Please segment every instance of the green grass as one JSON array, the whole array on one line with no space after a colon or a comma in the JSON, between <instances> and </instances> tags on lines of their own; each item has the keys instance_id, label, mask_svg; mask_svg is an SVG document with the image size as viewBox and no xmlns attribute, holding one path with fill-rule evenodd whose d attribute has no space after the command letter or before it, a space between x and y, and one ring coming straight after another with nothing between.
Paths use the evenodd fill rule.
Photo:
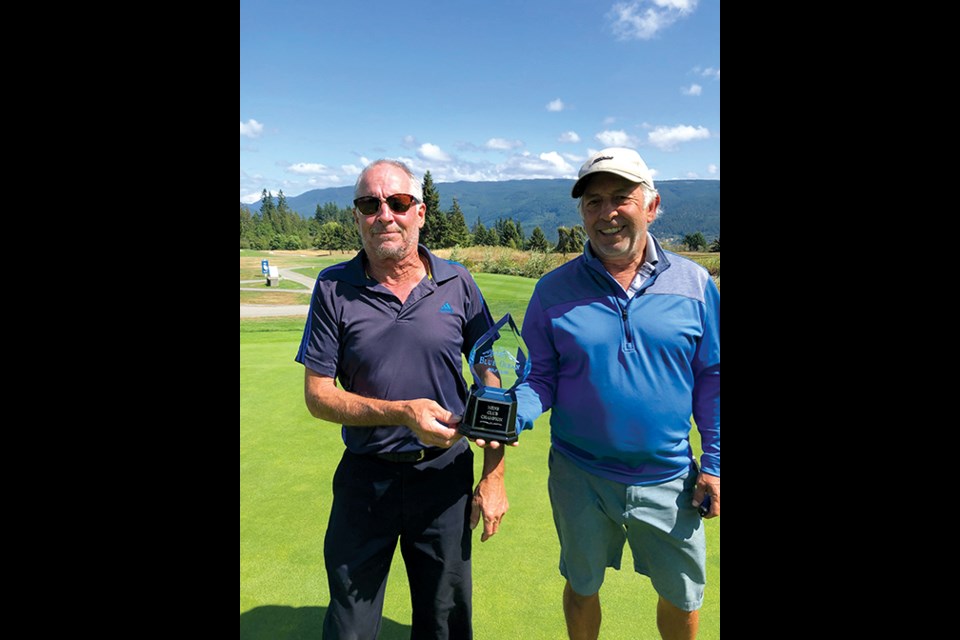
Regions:
<instances>
[{"instance_id":1,"label":"green grass","mask_svg":"<svg viewBox=\"0 0 960 640\"><path fill-rule=\"evenodd\" d=\"M262 272L262 270L259 266L255 268L249 267L240 269L239 279L242 281L249 280L261 279L265 280L265 277Z\"/></svg>"},{"instance_id":2,"label":"green grass","mask_svg":"<svg viewBox=\"0 0 960 640\"><path fill-rule=\"evenodd\" d=\"M526 309L537 281L533 279L515 276L481 273L472 274L485 298L494 320L498 320L509 311L518 327L522 327L522 323Z\"/></svg>"},{"instance_id":3,"label":"green grass","mask_svg":"<svg viewBox=\"0 0 960 640\"><path fill-rule=\"evenodd\" d=\"M322 555L323 537L329 512L331 479L343 449L338 426L312 419L303 403L303 368L293 361L302 331L303 319L242 319L240 325L240 640L291 640L295 638L320 638L322 618L329 598ZM507 486L510 508L497 535L482 545L476 532L474 540L474 627L477 640L512 638L553 640L566 637L561 601L564 582L557 569L559 549L547 495L548 416L542 416L533 431L522 434L520 446L507 452ZM655 621L656 595L646 578L633 574L629 549L624 550L623 571L608 571L601 593L604 615L601 638L658 638ZM495 318L511 311L519 325L535 281L518 277L475 274ZM720 638L720 520L707 521L708 585L701 617L700 640ZM396 554L387 587L382 640L409 638L409 592L400 553ZM477 478L483 453L475 448ZM699 453L699 438L692 432L693 446Z\"/></svg>"},{"instance_id":4,"label":"green grass","mask_svg":"<svg viewBox=\"0 0 960 640\"><path fill-rule=\"evenodd\" d=\"M269 317L263 318L251 318L240 320L240 326L241 342L245 333L252 334L261 334L276 333L295 332L298 345L299 339L304 326L304 319L292 317L281 317L277 318ZM282 336L283 341L291 340L291 336ZM267 340L267 336L259 336L260 339Z\"/></svg>"},{"instance_id":5,"label":"green grass","mask_svg":"<svg viewBox=\"0 0 960 640\"><path fill-rule=\"evenodd\" d=\"M245 288L262 288L266 290L274 290L278 289L285 290L294 290L309 291L309 288L295 281L287 279L281 278L276 286L266 287L266 280L264 277L260 282L243 284L239 285Z\"/></svg>"}]
</instances>

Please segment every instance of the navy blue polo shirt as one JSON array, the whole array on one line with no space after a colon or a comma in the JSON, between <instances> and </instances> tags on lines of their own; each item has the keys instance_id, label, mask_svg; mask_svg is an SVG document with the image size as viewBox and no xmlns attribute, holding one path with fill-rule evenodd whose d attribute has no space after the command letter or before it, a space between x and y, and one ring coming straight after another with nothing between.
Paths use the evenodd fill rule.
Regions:
<instances>
[{"instance_id":1,"label":"navy blue polo shirt","mask_svg":"<svg viewBox=\"0 0 960 640\"><path fill-rule=\"evenodd\" d=\"M363 250L352 260L329 267L319 274L314 290L302 340L296 360L321 376L336 378L344 390L366 397L390 400L432 399L455 415L462 415L468 387L463 377L461 354L467 354L493 323L479 288L467 270L460 264L439 259L420 244L418 252L428 260L432 277L423 278L402 305L394 294L366 274L366 256ZM425 447L407 427L396 425L377 427L354 427L343 425L343 440L350 451L361 454L414 451Z\"/></svg>"}]
</instances>

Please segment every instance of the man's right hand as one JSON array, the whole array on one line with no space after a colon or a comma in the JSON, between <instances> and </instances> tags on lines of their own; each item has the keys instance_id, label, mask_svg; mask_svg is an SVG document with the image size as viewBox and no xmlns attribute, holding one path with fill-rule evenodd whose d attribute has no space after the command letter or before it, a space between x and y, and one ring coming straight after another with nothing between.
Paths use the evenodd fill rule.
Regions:
<instances>
[{"instance_id":1,"label":"man's right hand","mask_svg":"<svg viewBox=\"0 0 960 640\"><path fill-rule=\"evenodd\" d=\"M422 443L428 446L435 446L448 448L458 441L463 436L455 428L461 417L453 414L431 399L417 399L405 402L405 408L406 426L411 429Z\"/></svg>"}]
</instances>

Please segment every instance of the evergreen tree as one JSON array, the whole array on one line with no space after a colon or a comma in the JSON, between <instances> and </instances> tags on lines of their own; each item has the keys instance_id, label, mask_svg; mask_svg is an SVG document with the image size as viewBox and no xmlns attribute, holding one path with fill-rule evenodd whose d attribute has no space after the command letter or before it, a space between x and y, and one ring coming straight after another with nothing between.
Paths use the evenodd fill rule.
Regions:
<instances>
[{"instance_id":1,"label":"evergreen tree","mask_svg":"<svg viewBox=\"0 0 960 640\"><path fill-rule=\"evenodd\" d=\"M472 229L473 240L472 243L475 246L489 246L488 232L485 226L483 225L478 215L477 221Z\"/></svg>"},{"instance_id":2,"label":"evergreen tree","mask_svg":"<svg viewBox=\"0 0 960 640\"><path fill-rule=\"evenodd\" d=\"M427 207L424 226L420 229L420 242L429 248L434 249L441 248L446 234L446 217L440 208L440 201L439 194L434 184L431 174L428 170L423 177L423 202Z\"/></svg>"},{"instance_id":3,"label":"evergreen tree","mask_svg":"<svg viewBox=\"0 0 960 640\"><path fill-rule=\"evenodd\" d=\"M341 234L340 241L338 245L339 249L347 251L349 250L358 251L362 248L362 243L357 222L351 213L344 211L345 215L341 219L340 225L341 229Z\"/></svg>"},{"instance_id":4,"label":"evergreen tree","mask_svg":"<svg viewBox=\"0 0 960 640\"><path fill-rule=\"evenodd\" d=\"M293 226L292 215L297 215L292 212L287 203L286 198L281 188L278 193L278 199L275 216L275 227L278 232L282 234L289 234Z\"/></svg>"},{"instance_id":5,"label":"evergreen tree","mask_svg":"<svg viewBox=\"0 0 960 640\"><path fill-rule=\"evenodd\" d=\"M321 206L319 203L316 207L314 217L321 225L331 221L338 221L340 217L341 211L339 207L333 202L329 202Z\"/></svg>"},{"instance_id":6,"label":"evergreen tree","mask_svg":"<svg viewBox=\"0 0 960 640\"><path fill-rule=\"evenodd\" d=\"M528 244L528 250L545 253L549 251L549 245L545 236L539 226L536 226L532 232Z\"/></svg>"},{"instance_id":7,"label":"evergreen tree","mask_svg":"<svg viewBox=\"0 0 960 640\"><path fill-rule=\"evenodd\" d=\"M240 240L242 241L247 238L253 226L253 220L250 211L247 207L240 205Z\"/></svg>"},{"instance_id":8,"label":"evergreen tree","mask_svg":"<svg viewBox=\"0 0 960 640\"><path fill-rule=\"evenodd\" d=\"M500 245L515 249L522 249L523 245L522 240L517 229L516 225L512 219L504 219L501 224L498 219L498 227L500 238Z\"/></svg>"},{"instance_id":9,"label":"evergreen tree","mask_svg":"<svg viewBox=\"0 0 960 640\"><path fill-rule=\"evenodd\" d=\"M467 227L463 213L456 198L454 198L452 207L447 216L446 232L447 232L445 247L455 246L458 245L464 247L470 245L470 233Z\"/></svg>"},{"instance_id":10,"label":"evergreen tree","mask_svg":"<svg viewBox=\"0 0 960 640\"><path fill-rule=\"evenodd\" d=\"M490 229L492 242L491 246L498 246L503 244L504 235L503 232L505 221L503 218L497 218L494 224Z\"/></svg>"},{"instance_id":11,"label":"evergreen tree","mask_svg":"<svg viewBox=\"0 0 960 640\"><path fill-rule=\"evenodd\" d=\"M557 228L558 236L558 242L555 248L555 252L564 254L570 252L570 230L563 226Z\"/></svg>"},{"instance_id":12,"label":"evergreen tree","mask_svg":"<svg viewBox=\"0 0 960 640\"><path fill-rule=\"evenodd\" d=\"M261 203L261 210L252 216L252 228L248 236L250 238L251 248L260 250L269 248L270 241L274 233L270 215L273 209L272 198L264 191L265 196ZM265 207L267 210L265 215L263 210Z\"/></svg>"},{"instance_id":13,"label":"evergreen tree","mask_svg":"<svg viewBox=\"0 0 960 640\"><path fill-rule=\"evenodd\" d=\"M570 229L569 236L569 248L572 253L581 253L583 250L584 243L587 237L584 228L580 225L576 225Z\"/></svg>"},{"instance_id":14,"label":"evergreen tree","mask_svg":"<svg viewBox=\"0 0 960 640\"><path fill-rule=\"evenodd\" d=\"M262 220L261 224L264 228L260 234L271 238L276 230L274 221L276 209L273 200L272 194L265 189L262 190L260 213Z\"/></svg>"},{"instance_id":15,"label":"evergreen tree","mask_svg":"<svg viewBox=\"0 0 960 640\"><path fill-rule=\"evenodd\" d=\"M302 247L316 247L316 239L318 235L320 227L319 223L314 219L304 220L304 226L300 234Z\"/></svg>"},{"instance_id":16,"label":"evergreen tree","mask_svg":"<svg viewBox=\"0 0 960 640\"><path fill-rule=\"evenodd\" d=\"M261 196L261 206L260 210L261 214L263 214L268 211L272 212L274 208L272 194L263 188Z\"/></svg>"},{"instance_id":17,"label":"evergreen tree","mask_svg":"<svg viewBox=\"0 0 960 640\"><path fill-rule=\"evenodd\" d=\"M501 237L499 232L497 228L497 223L495 222L494 226L487 228L486 239L486 246L491 246L493 247L501 245Z\"/></svg>"},{"instance_id":18,"label":"evergreen tree","mask_svg":"<svg viewBox=\"0 0 960 640\"><path fill-rule=\"evenodd\" d=\"M718 236L711 244L708 250L711 252L720 252L720 237Z\"/></svg>"}]
</instances>

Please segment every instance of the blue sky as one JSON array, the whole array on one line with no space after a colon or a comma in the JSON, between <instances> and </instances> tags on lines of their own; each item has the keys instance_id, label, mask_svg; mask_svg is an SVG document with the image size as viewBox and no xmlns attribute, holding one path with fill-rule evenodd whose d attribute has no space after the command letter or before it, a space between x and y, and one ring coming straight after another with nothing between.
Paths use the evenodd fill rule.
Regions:
<instances>
[{"instance_id":1,"label":"blue sky","mask_svg":"<svg viewBox=\"0 0 960 640\"><path fill-rule=\"evenodd\" d=\"M592 152L611 145L636 147L659 179L720 179L720 0L402 0L240 0L240 201L255 202L263 189L295 196L312 189L353 185L362 166L378 158L401 158L420 176L429 170L435 182L575 177L580 165Z\"/></svg>"}]
</instances>

